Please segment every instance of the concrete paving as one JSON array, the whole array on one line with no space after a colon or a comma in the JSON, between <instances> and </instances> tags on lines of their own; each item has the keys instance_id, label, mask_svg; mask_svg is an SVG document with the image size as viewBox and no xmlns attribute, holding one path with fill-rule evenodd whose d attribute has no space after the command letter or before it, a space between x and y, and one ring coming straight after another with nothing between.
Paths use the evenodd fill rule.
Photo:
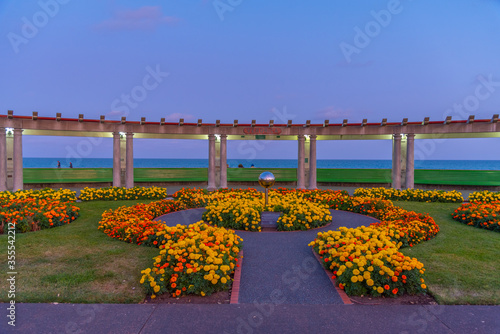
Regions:
<instances>
[{"instance_id":1,"label":"concrete paving","mask_svg":"<svg viewBox=\"0 0 500 334\"><path fill-rule=\"evenodd\" d=\"M193 305L147 304L16 304L16 327L8 326L6 316L2 317L0 324L0 333L32 333L36 334L55 333L241 333L423 333L464 333L493 334L500 332L499 306L416 306L402 305L380 306L339 305L238 304L224 305L202 304ZM8 304L0 304L2 311L7 308Z\"/></svg>"}]
</instances>

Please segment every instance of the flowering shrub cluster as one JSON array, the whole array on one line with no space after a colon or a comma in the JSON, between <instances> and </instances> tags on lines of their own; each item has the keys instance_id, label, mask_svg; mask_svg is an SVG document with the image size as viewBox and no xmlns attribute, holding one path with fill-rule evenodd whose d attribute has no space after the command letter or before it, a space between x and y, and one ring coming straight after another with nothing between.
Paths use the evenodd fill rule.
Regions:
<instances>
[{"instance_id":1,"label":"flowering shrub cluster","mask_svg":"<svg viewBox=\"0 0 500 334\"><path fill-rule=\"evenodd\" d=\"M234 229L252 231L261 231L260 220L261 216L260 213L263 208L263 204L258 200L235 198L229 197L219 201L214 201L210 204L206 206L206 210L202 217L204 221L216 226Z\"/></svg>"},{"instance_id":2,"label":"flowering shrub cluster","mask_svg":"<svg viewBox=\"0 0 500 334\"><path fill-rule=\"evenodd\" d=\"M187 208L184 204L178 201L163 200L145 204L138 204L131 207L121 207L115 210L108 210L104 212L98 228L111 237L128 242L143 245L160 248L160 254L156 257L153 267L143 270L141 281L147 291L154 299L158 294L167 293L177 296L190 293L203 295L228 288L231 284L230 276L234 271L238 261L237 256L241 248L241 239L232 231L207 225L201 222L188 226L181 226L169 227L159 221L154 221L154 217Z\"/></svg>"},{"instance_id":3,"label":"flowering shrub cluster","mask_svg":"<svg viewBox=\"0 0 500 334\"><path fill-rule=\"evenodd\" d=\"M65 202L72 201L76 201L76 192L68 189L60 189L56 190L48 188L37 190L30 189L26 190L19 190L14 192L6 191L0 191L0 199L25 199L29 198L38 199L49 199L61 201Z\"/></svg>"},{"instance_id":4,"label":"flowering shrub cluster","mask_svg":"<svg viewBox=\"0 0 500 334\"><path fill-rule=\"evenodd\" d=\"M467 203L463 204L452 213L452 218L457 221L468 225L500 232L500 201L491 201L493 202L479 203Z\"/></svg>"},{"instance_id":5,"label":"flowering shrub cluster","mask_svg":"<svg viewBox=\"0 0 500 334\"><path fill-rule=\"evenodd\" d=\"M140 281L153 299L159 294L168 293L174 297L186 294L208 295L214 292L229 289L232 283L231 275L236 268L242 239L233 232L222 228L210 226L202 222L186 226L178 225L174 227L166 227L156 233L156 239L159 243L160 253L154 260L153 266L142 271L142 277Z\"/></svg>"},{"instance_id":6,"label":"flowering shrub cluster","mask_svg":"<svg viewBox=\"0 0 500 334\"><path fill-rule=\"evenodd\" d=\"M234 229L240 229L250 231L261 231L260 221L261 221L261 211L267 211L282 212L277 222L277 230L282 231L307 230L313 228L323 226L330 222L332 218L327 205L310 201L305 198L303 192L289 191L269 191L269 202L266 208L263 194L258 192L254 189L248 189L247 191L237 190L221 191L213 194L205 198L209 204L206 207L207 211L203 215L204 220L214 225Z\"/></svg>"},{"instance_id":7,"label":"flowering shrub cluster","mask_svg":"<svg viewBox=\"0 0 500 334\"><path fill-rule=\"evenodd\" d=\"M310 244L319 255L326 267L332 270L340 288L344 289L348 295L396 296L406 293L413 294L425 292L426 286L422 277L425 271L422 264L416 259L405 256L397 250L402 243L395 244L386 232L376 227L362 227L351 229L342 227L337 231L320 232L315 240Z\"/></svg>"},{"instance_id":8,"label":"flowering shrub cluster","mask_svg":"<svg viewBox=\"0 0 500 334\"><path fill-rule=\"evenodd\" d=\"M156 239L156 233L165 228L165 224L160 221L153 221L154 218L168 213L184 209L186 207L181 203L176 201L166 200L162 200L146 204L139 204L129 207L123 206L115 210L107 210L102 214L102 218L98 225L98 229L101 230L110 237L131 243L135 243L139 245L143 244L149 246L158 247L158 243Z\"/></svg>"},{"instance_id":9,"label":"flowering shrub cluster","mask_svg":"<svg viewBox=\"0 0 500 334\"><path fill-rule=\"evenodd\" d=\"M197 188L182 188L182 189L174 193L172 196L174 199L181 202L189 208L193 208L204 207L208 204L208 196L209 192L205 189Z\"/></svg>"},{"instance_id":10,"label":"flowering shrub cluster","mask_svg":"<svg viewBox=\"0 0 500 334\"><path fill-rule=\"evenodd\" d=\"M472 202L490 203L491 202L500 202L500 192L493 192L486 190L484 191L480 191L472 192L469 196L469 201Z\"/></svg>"},{"instance_id":11,"label":"flowering shrub cluster","mask_svg":"<svg viewBox=\"0 0 500 334\"><path fill-rule=\"evenodd\" d=\"M16 232L21 233L55 227L70 223L78 217L80 208L73 206L71 202L64 202L56 199L44 198L16 198L12 199L4 197L0 199L0 217L1 221L0 226L0 233L4 232L9 224L14 224Z\"/></svg>"},{"instance_id":12,"label":"flowering shrub cluster","mask_svg":"<svg viewBox=\"0 0 500 334\"><path fill-rule=\"evenodd\" d=\"M377 198L392 200L407 201L430 202L460 203L464 201L462 194L456 191L430 190L413 189L397 190L397 189L378 187L380 188L359 188L355 190L354 195L355 196Z\"/></svg>"},{"instance_id":13,"label":"flowering shrub cluster","mask_svg":"<svg viewBox=\"0 0 500 334\"><path fill-rule=\"evenodd\" d=\"M162 199L166 198L167 194L166 188L156 187L137 187L129 188L119 187L97 188L90 188L86 187L81 191L80 196L80 200L84 201L105 200L119 200L142 199Z\"/></svg>"},{"instance_id":14,"label":"flowering shrub cluster","mask_svg":"<svg viewBox=\"0 0 500 334\"><path fill-rule=\"evenodd\" d=\"M422 264L417 259L407 257L399 252L400 248L414 245L432 238L438 233L439 227L430 216L409 211L393 206L391 201L364 197L348 198L341 194L325 194L323 199L318 193L312 200L326 202L332 207L368 215L382 220L378 223L374 223L367 227L361 227L353 229L341 228L337 231L319 232L317 238L309 244L320 256L325 266L332 271L340 287L345 290L348 295L396 296L406 293L410 294L423 293L426 289L423 276L425 271Z\"/></svg>"}]
</instances>

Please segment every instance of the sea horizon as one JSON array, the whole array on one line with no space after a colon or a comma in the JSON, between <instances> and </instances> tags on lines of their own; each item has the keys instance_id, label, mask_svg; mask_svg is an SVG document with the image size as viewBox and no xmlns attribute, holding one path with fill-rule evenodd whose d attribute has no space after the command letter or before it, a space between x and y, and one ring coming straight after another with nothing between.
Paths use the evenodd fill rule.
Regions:
<instances>
[{"instance_id":1,"label":"sea horizon","mask_svg":"<svg viewBox=\"0 0 500 334\"><path fill-rule=\"evenodd\" d=\"M48 158L30 157L23 157L23 168L57 168L58 160L61 164L61 168L69 168L70 161L74 168L112 168L113 162L113 158L68 158L52 157ZM433 169L456 170L500 170L500 160L415 160L415 169ZM134 158L134 168L208 168L208 159L178 158ZM393 162L389 159L317 159L317 168L337 168L360 169L390 169ZM257 168L297 168L297 159L227 159L230 168L237 168L240 163L247 168L253 166Z\"/></svg>"}]
</instances>

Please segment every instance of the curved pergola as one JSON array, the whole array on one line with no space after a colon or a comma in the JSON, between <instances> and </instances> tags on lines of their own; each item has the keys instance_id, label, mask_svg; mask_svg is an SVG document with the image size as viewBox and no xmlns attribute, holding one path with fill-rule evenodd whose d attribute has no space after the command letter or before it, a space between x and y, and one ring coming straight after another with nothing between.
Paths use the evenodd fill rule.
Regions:
<instances>
[{"instance_id":1,"label":"curved pergola","mask_svg":"<svg viewBox=\"0 0 500 334\"><path fill-rule=\"evenodd\" d=\"M22 142L22 135L97 137L113 137L113 186L121 186L121 169L125 171L125 187L129 188L134 186L133 166L133 138L186 139L208 139L209 159L208 190L227 187L227 140L297 140L298 146L297 189L313 189L317 188L316 177L316 140L392 140L392 188L414 188L414 141L421 139L466 138L500 138L500 130L498 123L499 114L495 114L491 119L476 120L472 114L467 120L452 120L452 116L447 116L445 120L431 121L428 116L422 121L410 123L406 117L402 122L389 122L385 119L378 123L368 122L366 118L360 123L349 123L347 119L340 123L331 123L327 119L321 124L311 124L310 120L303 124L293 124L291 120L284 124L275 124L273 120L265 124L259 124L254 120L248 124L240 124L237 119L232 123L222 123L218 120L214 123L205 123L200 119L195 123L188 123L181 119L177 122L165 122L164 117L158 122L151 122L142 117L140 121L128 121L124 116L120 121L108 120L103 115L98 119L85 119L83 113L77 118L63 118L59 112L55 117L39 117L36 111L30 116L16 116L10 109L6 115L0 115L0 191L10 189L23 189ZM12 187L8 186L8 178L12 178ZM306 186L306 170L310 171ZM220 177L216 179L216 169L218 169Z\"/></svg>"}]
</instances>

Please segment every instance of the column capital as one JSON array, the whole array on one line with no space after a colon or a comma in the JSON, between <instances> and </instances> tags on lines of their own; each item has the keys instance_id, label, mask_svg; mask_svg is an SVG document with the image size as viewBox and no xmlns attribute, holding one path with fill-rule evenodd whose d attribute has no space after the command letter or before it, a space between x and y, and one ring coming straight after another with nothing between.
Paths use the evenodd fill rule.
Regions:
<instances>
[{"instance_id":1,"label":"column capital","mask_svg":"<svg viewBox=\"0 0 500 334\"><path fill-rule=\"evenodd\" d=\"M407 139L414 139L415 135L416 134L406 134Z\"/></svg>"},{"instance_id":2,"label":"column capital","mask_svg":"<svg viewBox=\"0 0 500 334\"><path fill-rule=\"evenodd\" d=\"M134 135L134 133L132 132L126 132L126 135L129 139L129 137L133 137Z\"/></svg>"},{"instance_id":3,"label":"column capital","mask_svg":"<svg viewBox=\"0 0 500 334\"><path fill-rule=\"evenodd\" d=\"M114 136L119 136L120 134L120 132L118 131L113 131L112 134Z\"/></svg>"},{"instance_id":4,"label":"column capital","mask_svg":"<svg viewBox=\"0 0 500 334\"><path fill-rule=\"evenodd\" d=\"M25 131L21 128L14 128L13 131L15 136L16 134L19 135L23 133L21 132Z\"/></svg>"},{"instance_id":5,"label":"column capital","mask_svg":"<svg viewBox=\"0 0 500 334\"><path fill-rule=\"evenodd\" d=\"M393 134L393 139L397 140L401 140L402 137L401 134Z\"/></svg>"},{"instance_id":6,"label":"column capital","mask_svg":"<svg viewBox=\"0 0 500 334\"><path fill-rule=\"evenodd\" d=\"M222 139L227 139L227 135L225 134L221 134L220 137Z\"/></svg>"},{"instance_id":7,"label":"column capital","mask_svg":"<svg viewBox=\"0 0 500 334\"><path fill-rule=\"evenodd\" d=\"M303 135L298 135L297 137L299 141L305 141L305 136Z\"/></svg>"},{"instance_id":8,"label":"column capital","mask_svg":"<svg viewBox=\"0 0 500 334\"><path fill-rule=\"evenodd\" d=\"M316 140L317 139L317 135L309 135L309 139L312 140Z\"/></svg>"}]
</instances>

